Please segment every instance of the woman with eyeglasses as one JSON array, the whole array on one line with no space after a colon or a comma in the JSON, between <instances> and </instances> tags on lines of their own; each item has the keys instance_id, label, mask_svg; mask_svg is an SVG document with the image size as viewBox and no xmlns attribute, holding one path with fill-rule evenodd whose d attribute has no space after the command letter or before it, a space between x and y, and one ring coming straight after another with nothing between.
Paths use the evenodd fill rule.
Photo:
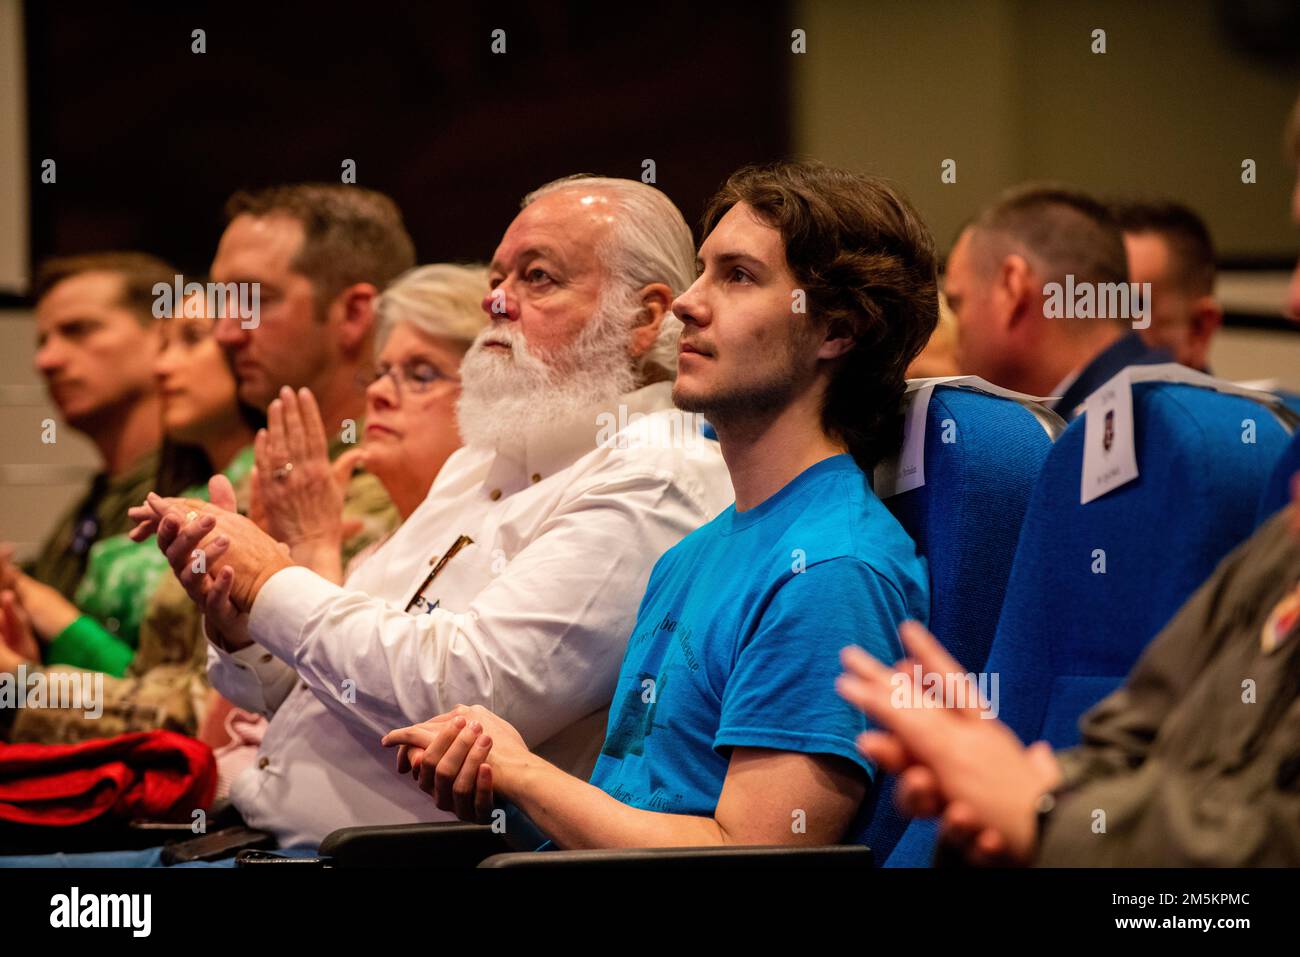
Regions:
<instances>
[{"instance_id":1,"label":"woman with eyeglasses","mask_svg":"<svg viewBox=\"0 0 1300 957\"><path fill-rule=\"evenodd\" d=\"M343 489L352 469L361 465L379 479L404 521L422 501L446 459L462 445L455 412L460 393L459 363L488 320L480 305L487 286L487 270L478 266L435 264L413 269L394 280L376 301L376 364L366 383L367 414L360 447L341 456L331 465L326 454L325 432L316 402L308 390L286 390L268 407L268 427L256 436L253 517L279 541L289 544L293 559L338 583L344 578L339 544L350 531L343 522Z\"/></svg>"},{"instance_id":2,"label":"woman with eyeglasses","mask_svg":"<svg viewBox=\"0 0 1300 957\"><path fill-rule=\"evenodd\" d=\"M487 286L487 270L477 266L434 264L413 269L394 280L376 301L375 367L365 379L367 414L360 447L329 461L324 427L316 401L309 390L283 390L268 408L268 426L255 437L250 514L271 536L288 546L293 560L338 583L345 579L340 545L353 531L343 519L344 492L353 469L362 465L380 481L403 521L420 505L445 461L462 445L455 412L460 393L459 364L488 320L480 305ZM267 721L264 716L230 706L214 692L208 723L223 725L231 740L216 751L222 793L255 758ZM218 641L223 628L237 628L237 618L209 614L204 622ZM347 567L355 567L383 543L377 540L352 558Z\"/></svg>"}]
</instances>

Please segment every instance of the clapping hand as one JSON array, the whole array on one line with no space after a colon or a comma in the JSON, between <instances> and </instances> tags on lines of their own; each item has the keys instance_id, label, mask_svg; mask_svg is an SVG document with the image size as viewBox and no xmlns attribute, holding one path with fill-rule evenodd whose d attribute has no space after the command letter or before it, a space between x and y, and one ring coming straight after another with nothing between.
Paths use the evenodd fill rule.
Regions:
<instances>
[{"instance_id":1,"label":"clapping hand","mask_svg":"<svg viewBox=\"0 0 1300 957\"><path fill-rule=\"evenodd\" d=\"M1058 785L1062 773L1049 747L1041 742L1026 749L1007 725L986 716L986 706L973 687L961 705L933 704L915 689L914 665L920 665L923 674L944 676L944 688L952 677L965 681L967 673L920 623L904 622L899 634L910 657L890 668L859 647L850 645L841 652L846 672L836 684L843 697L866 713L880 729L865 731L859 738L859 751L882 768L898 776L898 804L912 816L943 816L943 839L960 847L974 864L1029 863L1036 846L1036 803L1042 795Z\"/></svg>"}]
</instances>

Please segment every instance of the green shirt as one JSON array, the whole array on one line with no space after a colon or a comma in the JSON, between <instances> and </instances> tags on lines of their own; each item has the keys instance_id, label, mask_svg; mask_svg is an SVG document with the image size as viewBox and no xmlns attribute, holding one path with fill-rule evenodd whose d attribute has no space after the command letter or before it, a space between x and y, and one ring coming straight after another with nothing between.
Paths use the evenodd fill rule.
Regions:
<instances>
[{"instance_id":1,"label":"green shirt","mask_svg":"<svg viewBox=\"0 0 1300 957\"><path fill-rule=\"evenodd\" d=\"M90 719L83 711L69 708L22 709L17 712L11 732L12 742L68 743L160 728L192 735L198 731L211 698L206 678L207 643L203 634L201 613L172 574L158 574L154 590L135 596L140 605L138 646L120 678L109 672L103 680L103 715ZM388 534L401 519L375 476L360 470L351 479L345 492L344 521L359 523L360 530L343 542L344 562ZM82 629L98 628L96 651L118 667L125 644L109 634L118 647L103 640L107 632L86 615L72 627ZM242 508L246 503L249 483L246 472L232 481ZM160 558L162 571L169 572L164 558L152 540L144 544ZM48 674L75 670L65 664L46 664ZM347 446L342 441L330 444L330 458L336 458ZM123 612L118 621L131 620L131 616Z\"/></svg>"},{"instance_id":2,"label":"green shirt","mask_svg":"<svg viewBox=\"0 0 1300 957\"><path fill-rule=\"evenodd\" d=\"M127 514L128 509L141 503L155 484L160 461L158 449L140 458L130 469L117 476L98 473L86 495L65 514L46 541L40 553L26 570L32 577L55 588L70 601L74 601L76 590L85 572L91 547L97 541L112 536L126 533L132 526Z\"/></svg>"},{"instance_id":3,"label":"green shirt","mask_svg":"<svg viewBox=\"0 0 1300 957\"><path fill-rule=\"evenodd\" d=\"M345 578L349 564L360 552L384 538L402 522L401 516L379 479L363 469L357 469L349 481L344 494L343 513L345 521L359 522L359 529L343 541L341 549L342 562ZM336 436L329 444L327 453L332 462L351 446Z\"/></svg>"},{"instance_id":4,"label":"green shirt","mask_svg":"<svg viewBox=\"0 0 1300 957\"><path fill-rule=\"evenodd\" d=\"M52 639L46 657L47 663L69 665L120 677L125 674L138 646L141 622L148 606L148 600L169 568L166 557L157 546L156 535L137 543L123 533L98 540L90 549L85 572L75 593L74 603L84 614ZM249 446L238 453L224 472L235 487L244 482L253 464L253 448ZM182 492L181 497L208 499L206 485L197 485Z\"/></svg>"}]
</instances>

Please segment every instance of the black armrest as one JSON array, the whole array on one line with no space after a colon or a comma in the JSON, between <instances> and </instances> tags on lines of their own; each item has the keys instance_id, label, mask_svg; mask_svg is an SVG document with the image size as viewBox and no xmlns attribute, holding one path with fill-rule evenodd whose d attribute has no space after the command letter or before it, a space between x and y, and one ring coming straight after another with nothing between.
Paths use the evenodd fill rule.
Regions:
<instances>
[{"instance_id":1,"label":"black armrest","mask_svg":"<svg viewBox=\"0 0 1300 957\"><path fill-rule=\"evenodd\" d=\"M332 866L340 868L392 867L445 868L463 869L473 867L488 857L510 849L503 836L487 826L452 821L401 825L345 827L329 834L319 847L319 854Z\"/></svg>"},{"instance_id":2,"label":"black armrest","mask_svg":"<svg viewBox=\"0 0 1300 957\"><path fill-rule=\"evenodd\" d=\"M856 844L845 844L794 848L779 846L747 846L560 851L495 854L477 865L483 868L653 868L657 867L726 868L743 868L747 867L785 869L842 867L869 868L873 865L870 848Z\"/></svg>"}]
</instances>

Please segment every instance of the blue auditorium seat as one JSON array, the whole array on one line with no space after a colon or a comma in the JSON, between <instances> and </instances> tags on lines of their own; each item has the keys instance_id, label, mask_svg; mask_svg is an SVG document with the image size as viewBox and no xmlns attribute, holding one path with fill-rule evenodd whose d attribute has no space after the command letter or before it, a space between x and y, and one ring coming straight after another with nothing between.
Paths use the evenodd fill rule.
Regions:
<instances>
[{"instance_id":1,"label":"blue auditorium seat","mask_svg":"<svg viewBox=\"0 0 1300 957\"><path fill-rule=\"evenodd\" d=\"M883 500L928 560L931 589L931 629L953 656L972 672L981 670L993 638L1025 508L1038 473L1063 422L1048 412L1052 435L1024 403L963 387L938 385L929 399L924 452L925 485ZM876 861L884 861L908 823L893 803L893 779L887 777L877 791L875 808L865 836Z\"/></svg>"},{"instance_id":2,"label":"blue auditorium seat","mask_svg":"<svg viewBox=\"0 0 1300 957\"><path fill-rule=\"evenodd\" d=\"M1229 551L1253 532L1260 493L1290 437L1272 412L1253 400L1191 385L1152 381L1132 385L1138 478L1085 505L1080 505L1080 480L1086 413L1077 418L1052 447L1028 506L986 671L998 674L1000 716L1026 743L1043 738L1059 749L1078 743L1078 718L1122 681L1143 649ZM916 820L900 840L885 866L926 866L932 857L936 823ZM1243 443L1243 421L1255 420L1255 444ZM1093 574L1095 549L1105 550L1106 573Z\"/></svg>"},{"instance_id":3,"label":"blue auditorium seat","mask_svg":"<svg viewBox=\"0 0 1300 957\"><path fill-rule=\"evenodd\" d=\"M1293 476L1300 471L1300 433L1298 433L1284 451L1274 468L1261 497L1256 523L1261 524L1290 501L1290 484Z\"/></svg>"},{"instance_id":4,"label":"blue auditorium seat","mask_svg":"<svg viewBox=\"0 0 1300 957\"><path fill-rule=\"evenodd\" d=\"M1042 738L1059 748L1077 743L1077 721L1084 711L1120 683L1146 645L1229 551L1253 532L1259 495L1290 437L1269 409L1249 399L1185 384L1152 381L1133 384L1133 403L1139 478L1084 506L1078 503L1085 416L1075 421L1052 450L1029 505L988 669L1000 673L1001 718L1027 742ZM1255 443L1242 442L1244 420L1255 421ZM1104 550L1105 574L1093 574L1094 550Z\"/></svg>"},{"instance_id":5,"label":"blue auditorium seat","mask_svg":"<svg viewBox=\"0 0 1300 957\"><path fill-rule=\"evenodd\" d=\"M1282 389L1274 389L1274 393L1280 397L1285 405L1293 411L1300 415L1300 394L1290 391Z\"/></svg>"}]
</instances>

